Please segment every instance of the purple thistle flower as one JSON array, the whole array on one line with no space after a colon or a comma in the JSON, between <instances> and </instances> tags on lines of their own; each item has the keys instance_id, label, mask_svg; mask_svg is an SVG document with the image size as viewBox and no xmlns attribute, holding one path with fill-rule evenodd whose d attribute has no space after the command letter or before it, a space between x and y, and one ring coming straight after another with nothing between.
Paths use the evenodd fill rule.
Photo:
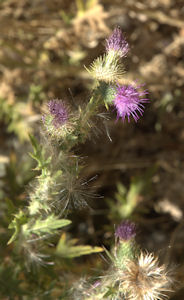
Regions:
<instances>
[{"instance_id":1,"label":"purple thistle flower","mask_svg":"<svg viewBox=\"0 0 184 300\"><path fill-rule=\"evenodd\" d=\"M48 107L50 114L54 117L53 119L53 123L55 127L58 127L64 124L68 119L68 113L66 107L62 101L60 100L52 100L48 102Z\"/></svg>"},{"instance_id":2,"label":"purple thistle flower","mask_svg":"<svg viewBox=\"0 0 184 300\"><path fill-rule=\"evenodd\" d=\"M127 86L125 85L118 85L117 88L117 93L114 100L114 104L116 108L117 112L117 118L121 117L124 122L126 115L128 119L128 123L130 121L130 117L132 114L132 116L137 123L139 116L137 112L141 115L142 115L144 110L144 105L142 104L150 101L146 98L142 98L140 97L145 96L149 92L146 90L142 91L142 92L137 90L143 85L136 86L130 85Z\"/></svg>"},{"instance_id":3,"label":"purple thistle flower","mask_svg":"<svg viewBox=\"0 0 184 300\"><path fill-rule=\"evenodd\" d=\"M106 40L106 51L114 50L114 51L118 52L119 56L121 57L125 56L128 52L129 50L129 46L123 35L119 27L115 28L111 36L107 39Z\"/></svg>"},{"instance_id":4,"label":"purple thistle flower","mask_svg":"<svg viewBox=\"0 0 184 300\"><path fill-rule=\"evenodd\" d=\"M117 228L115 232L115 236L119 238L121 240L123 240L127 241L134 237L136 234L136 225L133 223L127 220L120 223L120 224Z\"/></svg>"}]
</instances>

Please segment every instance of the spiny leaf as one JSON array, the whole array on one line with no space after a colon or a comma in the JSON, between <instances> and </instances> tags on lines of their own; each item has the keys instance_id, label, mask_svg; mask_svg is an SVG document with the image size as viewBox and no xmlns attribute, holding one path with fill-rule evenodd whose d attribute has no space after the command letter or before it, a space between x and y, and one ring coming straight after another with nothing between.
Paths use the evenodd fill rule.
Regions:
<instances>
[{"instance_id":1,"label":"spiny leaf","mask_svg":"<svg viewBox=\"0 0 184 300\"><path fill-rule=\"evenodd\" d=\"M31 145L32 143L34 153L29 153L32 158L37 161L37 168L34 169L36 170L42 170L43 173L45 173L44 171L46 170L51 161L51 157L45 157L45 151L40 145L34 136L30 134L29 137L30 137Z\"/></svg>"},{"instance_id":2,"label":"spiny leaf","mask_svg":"<svg viewBox=\"0 0 184 300\"><path fill-rule=\"evenodd\" d=\"M60 239L56 249L56 255L67 258L70 258L79 257L83 255L88 255L94 253L102 252L104 250L100 247L93 247L89 245L74 245L78 242L77 241L76 239L66 241L66 236L67 235L63 234Z\"/></svg>"},{"instance_id":3,"label":"spiny leaf","mask_svg":"<svg viewBox=\"0 0 184 300\"><path fill-rule=\"evenodd\" d=\"M64 227L72 223L71 222L71 221L67 219L58 219L58 217L54 215L51 215L47 217L49 218L43 219L38 219L33 225L29 226L24 226L24 230L25 232L34 233L38 235L45 234L53 234L57 232L57 229Z\"/></svg>"},{"instance_id":4,"label":"spiny leaf","mask_svg":"<svg viewBox=\"0 0 184 300\"><path fill-rule=\"evenodd\" d=\"M20 212L16 214L12 222L10 223L8 228L10 229L14 229L14 232L11 238L10 239L7 244L9 245L11 243L15 240L16 240L17 237L21 229L21 226L26 223L27 219L26 215L22 212L24 211L18 211Z\"/></svg>"},{"instance_id":5,"label":"spiny leaf","mask_svg":"<svg viewBox=\"0 0 184 300\"><path fill-rule=\"evenodd\" d=\"M29 137L34 150L36 153L40 148L40 147L36 139L33 135L30 134Z\"/></svg>"}]
</instances>

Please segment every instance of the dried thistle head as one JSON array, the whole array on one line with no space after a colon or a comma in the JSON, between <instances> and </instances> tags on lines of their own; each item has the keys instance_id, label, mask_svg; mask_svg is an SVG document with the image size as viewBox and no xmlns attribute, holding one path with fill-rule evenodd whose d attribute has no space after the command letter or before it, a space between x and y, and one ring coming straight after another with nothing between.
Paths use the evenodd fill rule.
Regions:
<instances>
[{"instance_id":1,"label":"dried thistle head","mask_svg":"<svg viewBox=\"0 0 184 300\"><path fill-rule=\"evenodd\" d=\"M159 266L158 257L154 257L154 255L141 252L140 256L139 256L137 261L127 260L124 271L123 269L122 280L122 287L127 297L126 299L137 300L160 300L168 298L168 292L172 292L171 286L172 280L168 273L167 267L164 265Z\"/></svg>"}]
</instances>

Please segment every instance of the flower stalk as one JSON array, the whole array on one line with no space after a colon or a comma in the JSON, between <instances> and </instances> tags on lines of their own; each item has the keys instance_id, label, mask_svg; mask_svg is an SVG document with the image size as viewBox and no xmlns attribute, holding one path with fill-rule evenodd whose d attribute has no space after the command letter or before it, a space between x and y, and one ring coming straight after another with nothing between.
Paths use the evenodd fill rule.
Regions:
<instances>
[{"instance_id":1,"label":"flower stalk","mask_svg":"<svg viewBox=\"0 0 184 300\"><path fill-rule=\"evenodd\" d=\"M95 87L91 92L91 96L87 104L77 110L72 109L65 101L57 99L49 100L42 118L42 134L46 143L42 145L34 137L30 137L33 148L32 158L36 161L37 165L35 169L37 175L31 185L28 194L29 201L27 207L15 215L9 227L14 230L14 232L8 243L16 243L19 254L25 254L26 260L30 260L33 264L41 264L44 257L47 257L47 252L41 253L40 249L44 248L44 241L57 233L64 227L72 222L64 217L74 208L86 207L89 194L85 189L81 179L81 172L80 157L75 154L75 147L79 144L84 143L91 134L95 126L100 111L104 106L107 110L111 107L117 109L117 117L123 120L127 117L129 122L131 115L136 122L139 118L138 113L142 116L145 102L148 102L146 97L147 91L140 91L141 85L120 86L118 81L124 74L124 70L122 59L127 55L129 48L128 44L119 28L116 28L110 37L106 41L106 51L104 55L97 58L89 68L89 71L95 81ZM112 268L99 285L95 285L88 293L85 292L81 299L119 299L131 294L130 284L131 280L129 279L132 271L132 264L134 264L138 270L142 267L140 262L141 256L138 257L139 250L135 242L135 224L128 222L120 224L115 233L117 243L114 248L112 263ZM160 272L157 279L159 280L166 275L163 268ZM158 273L159 267L154 259L150 261L150 267L154 263ZM145 300L157 299L152 296L152 298L147 297ZM87 253L92 253L94 250L89 249ZM157 292L161 292L162 283ZM142 261L146 261L146 256L143 256ZM64 241L60 241L59 249ZM96 252L102 251L98 247ZM67 247L71 247L72 243ZM63 253L61 248L60 253Z\"/></svg>"},{"instance_id":2,"label":"flower stalk","mask_svg":"<svg viewBox=\"0 0 184 300\"><path fill-rule=\"evenodd\" d=\"M164 264L160 266L158 257L153 254L142 251L136 243L135 240L135 224L128 221L123 221L118 227L115 232L115 237L120 239L113 249L112 255L107 253L111 260L111 266L102 278L98 280L92 285L81 289L81 293L78 299L89 300L97 299L98 300L102 299L115 300L121 299L132 300L163 300L168 298L171 291L172 293L172 286L173 282L168 269Z\"/></svg>"}]
</instances>

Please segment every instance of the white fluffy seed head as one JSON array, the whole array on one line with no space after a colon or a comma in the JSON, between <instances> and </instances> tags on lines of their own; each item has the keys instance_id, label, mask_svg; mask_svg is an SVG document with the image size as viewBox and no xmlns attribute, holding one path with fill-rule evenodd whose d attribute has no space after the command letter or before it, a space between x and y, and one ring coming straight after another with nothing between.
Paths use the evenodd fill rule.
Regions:
<instances>
[{"instance_id":1,"label":"white fluffy seed head","mask_svg":"<svg viewBox=\"0 0 184 300\"><path fill-rule=\"evenodd\" d=\"M168 298L168 292L172 292L171 285L172 281L168 273L168 271L165 265L159 266L158 258L153 255L154 254L141 253L137 261L126 260L125 268L121 275L122 288L127 298L125 299L136 300L162 300Z\"/></svg>"}]
</instances>

